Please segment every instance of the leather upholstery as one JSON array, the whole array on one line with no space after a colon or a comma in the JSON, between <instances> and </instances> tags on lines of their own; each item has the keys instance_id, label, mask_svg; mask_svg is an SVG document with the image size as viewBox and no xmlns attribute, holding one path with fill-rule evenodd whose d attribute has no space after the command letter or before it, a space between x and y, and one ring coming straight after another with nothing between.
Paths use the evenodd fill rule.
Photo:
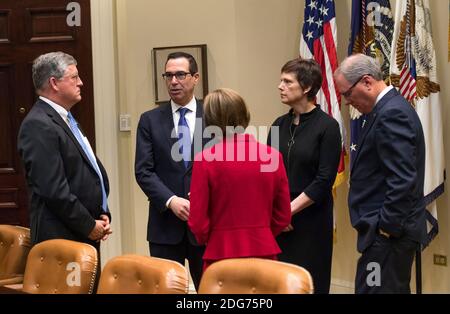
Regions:
<instances>
[{"instance_id":1,"label":"leather upholstery","mask_svg":"<svg viewBox=\"0 0 450 314\"><path fill-rule=\"evenodd\" d=\"M199 289L199 294L273 294L277 293L282 294L308 294L313 293L313 282L309 272L305 269L296 265L267 259L253 258L240 258L238 259L227 259L216 262L210 265L206 270L202 278Z\"/></svg>"},{"instance_id":2,"label":"leather upholstery","mask_svg":"<svg viewBox=\"0 0 450 314\"><path fill-rule=\"evenodd\" d=\"M89 244L62 239L53 239L41 242L32 247L28 257L23 284L23 291L28 293L47 294L85 294L92 293L94 286L97 273L98 258L96 249Z\"/></svg>"},{"instance_id":3,"label":"leather upholstery","mask_svg":"<svg viewBox=\"0 0 450 314\"><path fill-rule=\"evenodd\" d=\"M178 262L154 257L135 255L122 255L114 258L108 261L102 272L98 289L98 294L184 294L188 292L188 276L186 268Z\"/></svg>"},{"instance_id":4,"label":"leather upholstery","mask_svg":"<svg viewBox=\"0 0 450 314\"><path fill-rule=\"evenodd\" d=\"M21 283L23 280L23 276L25 269L26 260L31 247L30 238L30 230L24 227L8 225L0 225L0 286Z\"/></svg>"}]
</instances>

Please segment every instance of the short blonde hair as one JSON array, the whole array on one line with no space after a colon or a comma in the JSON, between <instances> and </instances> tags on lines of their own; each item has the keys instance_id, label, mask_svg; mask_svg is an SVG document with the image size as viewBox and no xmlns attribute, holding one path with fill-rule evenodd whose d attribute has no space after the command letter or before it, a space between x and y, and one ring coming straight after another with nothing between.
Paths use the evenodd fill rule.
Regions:
<instances>
[{"instance_id":1,"label":"short blonde hair","mask_svg":"<svg viewBox=\"0 0 450 314\"><path fill-rule=\"evenodd\" d=\"M248 126L250 119L250 114L243 98L234 90L227 88L220 88L210 93L206 96L204 101L205 115L205 122L207 126L216 126L220 128L225 136L227 133L227 126L236 128L241 126L244 130Z\"/></svg>"}]
</instances>

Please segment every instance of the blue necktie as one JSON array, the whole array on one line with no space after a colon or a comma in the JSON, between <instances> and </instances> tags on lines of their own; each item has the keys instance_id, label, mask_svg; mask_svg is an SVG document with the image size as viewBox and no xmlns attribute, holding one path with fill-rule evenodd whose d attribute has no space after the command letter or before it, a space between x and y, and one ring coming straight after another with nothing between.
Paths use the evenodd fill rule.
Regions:
<instances>
[{"instance_id":1,"label":"blue necktie","mask_svg":"<svg viewBox=\"0 0 450 314\"><path fill-rule=\"evenodd\" d=\"M95 158L91 153L84 141L81 132L78 127L78 123L77 122L71 113L69 111L68 116L69 123L73 134L74 134L78 141L80 145L83 149L85 153L88 157L91 164L95 170L100 179L101 183L102 193L102 207L105 212L107 212L107 198L102 176L99 168Z\"/></svg>"},{"instance_id":2,"label":"blue necktie","mask_svg":"<svg viewBox=\"0 0 450 314\"><path fill-rule=\"evenodd\" d=\"M178 109L178 110L180 114L180 117L178 125L178 134L180 149L180 154L181 154L186 168L188 167L190 159L191 159L191 139L189 127L186 120L185 115L189 110L190 109L182 107Z\"/></svg>"}]
</instances>

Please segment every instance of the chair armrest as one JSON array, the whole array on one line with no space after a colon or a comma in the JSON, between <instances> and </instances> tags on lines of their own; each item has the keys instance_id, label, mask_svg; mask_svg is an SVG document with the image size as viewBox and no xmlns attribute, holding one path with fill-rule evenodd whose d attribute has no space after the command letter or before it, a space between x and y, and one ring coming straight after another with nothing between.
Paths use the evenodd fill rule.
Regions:
<instances>
[{"instance_id":1,"label":"chair armrest","mask_svg":"<svg viewBox=\"0 0 450 314\"><path fill-rule=\"evenodd\" d=\"M23 284L21 283L19 284L14 284L6 285L3 287L14 290L19 291L21 292L23 289Z\"/></svg>"},{"instance_id":2,"label":"chair armrest","mask_svg":"<svg viewBox=\"0 0 450 314\"><path fill-rule=\"evenodd\" d=\"M11 274L9 275L0 275L0 286L10 285L17 284L21 284L23 281L23 275L19 275Z\"/></svg>"}]
</instances>

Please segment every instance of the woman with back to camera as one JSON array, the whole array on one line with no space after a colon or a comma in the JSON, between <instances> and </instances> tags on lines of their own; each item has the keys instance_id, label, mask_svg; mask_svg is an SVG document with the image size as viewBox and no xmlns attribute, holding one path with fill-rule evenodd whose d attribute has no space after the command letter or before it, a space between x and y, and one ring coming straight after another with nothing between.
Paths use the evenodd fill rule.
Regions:
<instances>
[{"instance_id":1,"label":"woman with back to camera","mask_svg":"<svg viewBox=\"0 0 450 314\"><path fill-rule=\"evenodd\" d=\"M319 66L314 60L295 59L286 63L281 70L281 77L279 86L281 102L291 107L288 113L276 119L272 126L279 126L279 149L283 156L288 178L290 191L292 220L290 225L278 236L277 240L282 252L278 258L282 261L292 263L306 268L312 275L315 293L329 293L330 286L333 237L333 205L332 188L337 172L341 149L341 137L338 122L321 110L320 105L315 103L316 95L321 88L322 80L321 70ZM268 143L271 144L271 135L269 134Z\"/></svg>"},{"instance_id":2,"label":"woman with back to camera","mask_svg":"<svg viewBox=\"0 0 450 314\"><path fill-rule=\"evenodd\" d=\"M253 136L243 132L249 123L250 115L242 97L233 90L222 88L214 91L207 95L204 102L205 122L208 130L215 129L216 143L195 156L191 184L189 226L200 244L206 244L204 256L204 269L216 261L229 258L252 257L275 259L280 250L275 238L290 222L289 188L281 154L275 149L257 142Z\"/></svg>"}]
</instances>

